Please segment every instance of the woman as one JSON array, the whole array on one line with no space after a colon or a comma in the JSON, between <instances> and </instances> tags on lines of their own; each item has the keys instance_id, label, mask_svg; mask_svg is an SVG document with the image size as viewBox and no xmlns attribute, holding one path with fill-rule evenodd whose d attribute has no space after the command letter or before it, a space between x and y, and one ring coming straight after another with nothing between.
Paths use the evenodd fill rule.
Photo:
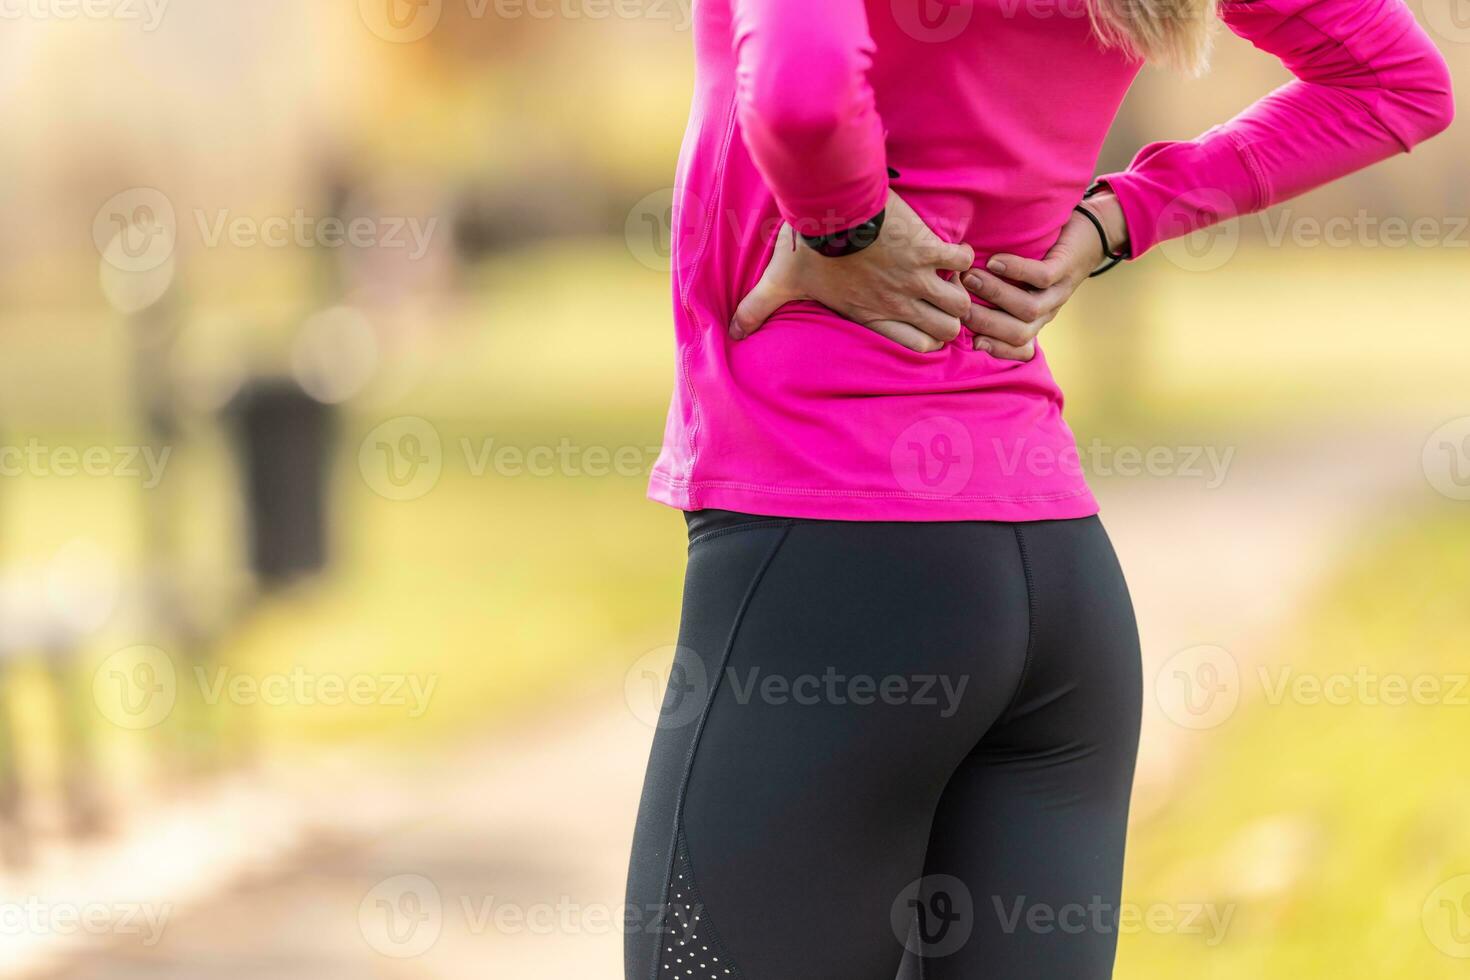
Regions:
<instances>
[{"instance_id":1,"label":"woman","mask_svg":"<svg viewBox=\"0 0 1470 980\"><path fill-rule=\"evenodd\" d=\"M1091 271L1203 226L1258 210L1409 148L1446 127L1452 113L1447 67L1400 0L1246 0L1218 9L1229 29L1284 62L1297 79L1196 140L1147 145L1124 172L1093 177L1105 133L1143 60L1198 68L1216 12L1206 0L1086 0L1087 6L995 0L704 0L696 8L697 87L677 180L674 289L679 371L662 455L651 477L651 498L688 512L691 542L679 649L645 784L629 881L628 980L743 977L747 980L893 980L906 954L928 980L1109 977L1114 959L1125 831L1140 712L1139 648L1127 589L1085 483L1063 460L1076 450L1036 335Z\"/></svg>"}]
</instances>

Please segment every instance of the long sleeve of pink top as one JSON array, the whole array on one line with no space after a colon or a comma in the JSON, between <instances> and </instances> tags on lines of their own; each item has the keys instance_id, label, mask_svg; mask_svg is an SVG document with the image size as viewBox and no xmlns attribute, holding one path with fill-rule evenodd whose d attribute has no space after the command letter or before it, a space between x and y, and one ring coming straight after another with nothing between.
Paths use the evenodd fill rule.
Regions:
<instances>
[{"instance_id":1,"label":"long sleeve of pink top","mask_svg":"<svg viewBox=\"0 0 1470 980\"><path fill-rule=\"evenodd\" d=\"M883 208L887 190L883 124L877 112L875 95L867 77L875 53L862 0L742 0L734 5L734 43L739 124L747 146L774 193L784 219L809 235L839 230L867 220Z\"/></svg>"},{"instance_id":2,"label":"long sleeve of pink top","mask_svg":"<svg viewBox=\"0 0 1470 980\"><path fill-rule=\"evenodd\" d=\"M1451 84L1446 64L1402 0L1256 0L1223 5L1220 15L1229 29L1261 50L1278 57L1295 78L1230 121L1191 141L1153 143L1143 148L1126 171L1104 178L1117 194L1126 216L1134 255L1140 256L1159 242L1237 215L1256 212L1409 149L1447 127L1453 114Z\"/></svg>"},{"instance_id":3,"label":"long sleeve of pink top","mask_svg":"<svg viewBox=\"0 0 1470 980\"><path fill-rule=\"evenodd\" d=\"M736 305L762 274L783 219L804 231L831 231L867 220L880 210L891 184L943 238L972 245L980 262L995 252L1043 255L1093 177L1102 142L1140 65L1119 51L1099 45L1079 4L1023 4L1010 0L958 0L941 6L906 0L704 0L695 7L696 88L676 179L671 263L678 371L662 452L649 481L652 498L682 509L717 507L766 515L864 520L1035 520L1086 516L1096 511L1044 352L1025 364L973 351L968 334L932 355L910 352L814 303L789 303L757 334L737 344L724 331ZM1445 62L1400 0L1253 0L1225 4L1221 17L1232 31L1280 59L1297 78L1196 140L1151 143L1124 172L1104 176L1122 202L1135 255L1211 222L1261 209L1412 147L1448 125L1453 107Z\"/></svg>"}]
</instances>

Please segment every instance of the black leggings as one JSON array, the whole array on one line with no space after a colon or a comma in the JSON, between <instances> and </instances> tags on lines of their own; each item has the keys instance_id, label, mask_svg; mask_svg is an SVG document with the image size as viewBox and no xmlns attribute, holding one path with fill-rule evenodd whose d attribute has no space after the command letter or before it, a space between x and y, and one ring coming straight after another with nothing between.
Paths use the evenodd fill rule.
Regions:
<instances>
[{"instance_id":1,"label":"black leggings","mask_svg":"<svg viewBox=\"0 0 1470 980\"><path fill-rule=\"evenodd\" d=\"M643 791L630 871L625 980L894 980L898 975L936 980L1091 980L1110 977L1116 945L1125 832L1141 705L1140 659L1134 618L1124 579L1103 527L1096 518L1026 523L868 523L781 519L707 511L690 515L690 548L680 640Z\"/></svg>"}]
</instances>

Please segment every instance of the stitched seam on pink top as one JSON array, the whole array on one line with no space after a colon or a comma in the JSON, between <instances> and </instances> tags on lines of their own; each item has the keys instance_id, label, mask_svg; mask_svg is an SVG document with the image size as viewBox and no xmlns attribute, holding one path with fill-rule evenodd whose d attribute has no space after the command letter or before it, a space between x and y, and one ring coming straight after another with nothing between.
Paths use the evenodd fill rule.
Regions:
<instances>
[{"instance_id":1,"label":"stitched seam on pink top","mask_svg":"<svg viewBox=\"0 0 1470 980\"><path fill-rule=\"evenodd\" d=\"M692 419L688 435L689 453L688 472L692 479L698 455L697 437L701 421L697 391L690 368L693 355L702 347L704 340L704 326L690 299L692 283L696 281L715 223L720 202L724 195L724 177L727 167L731 143L736 126L736 100L733 93L729 105L717 168L712 185L713 191L707 210L695 256L689 267L689 274L680 283L681 304L694 328L694 341L685 349L682 362L685 384L689 394Z\"/></svg>"},{"instance_id":2,"label":"stitched seam on pink top","mask_svg":"<svg viewBox=\"0 0 1470 980\"><path fill-rule=\"evenodd\" d=\"M727 489L793 496L867 499L904 499L942 502L947 501L970 502L1041 502L1065 500L1087 495L1090 491L1085 487L1072 491L1047 494L1022 495L980 494L924 494L899 491L862 491L864 490L781 487L735 481L706 480L693 482L666 477L653 472L650 478L656 478L672 489L692 490L697 489Z\"/></svg>"},{"instance_id":3,"label":"stitched seam on pink top","mask_svg":"<svg viewBox=\"0 0 1470 980\"><path fill-rule=\"evenodd\" d=\"M1247 141L1237 133L1226 131L1225 136L1235 148L1246 168L1252 177L1256 196L1249 210L1258 211L1270 206L1272 192L1268 178Z\"/></svg>"}]
</instances>

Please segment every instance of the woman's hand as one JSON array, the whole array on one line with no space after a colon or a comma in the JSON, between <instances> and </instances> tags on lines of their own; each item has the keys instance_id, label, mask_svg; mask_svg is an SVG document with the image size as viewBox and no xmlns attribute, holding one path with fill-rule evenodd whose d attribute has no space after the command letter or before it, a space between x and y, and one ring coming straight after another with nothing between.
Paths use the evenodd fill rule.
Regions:
<instances>
[{"instance_id":1,"label":"woman's hand","mask_svg":"<svg viewBox=\"0 0 1470 980\"><path fill-rule=\"evenodd\" d=\"M962 319L970 314L973 303L965 288L958 283L958 274L972 267L975 255L971 246L949 244L940 239L897 194L890 190L884 223L876 242L860 252L836 258L826 257L796 241L790 226L781 228L772 260L754 289L739 305L730 327L730 336L738 341L759 329L781 306L792 301L812 300L912 350L931 353L959 336Z\"/></svg>"},{"instance_id":2,"label":"woman's hand","mask_svg":"<svg viewBox=\"0 0 1470 980\"><path fill-rule=\"evenodd\" d=\"M990 259L985 270L972 269L961 278L964 286L972 293L998 308L975 305L965 322L975 335L974 348L1004 359L1030 361L1035 355L1037 333L1050 322L1104 257L1101 241L1094 226L1083 216L1073 212L1053 247L1039 261L1008 254L997 254ZM1085 204L1102 221L1114 249L1127 247L1127 230L1121 209L1111 192L1105 191L1088 198Z\"/></svg>"}]
</instances>

